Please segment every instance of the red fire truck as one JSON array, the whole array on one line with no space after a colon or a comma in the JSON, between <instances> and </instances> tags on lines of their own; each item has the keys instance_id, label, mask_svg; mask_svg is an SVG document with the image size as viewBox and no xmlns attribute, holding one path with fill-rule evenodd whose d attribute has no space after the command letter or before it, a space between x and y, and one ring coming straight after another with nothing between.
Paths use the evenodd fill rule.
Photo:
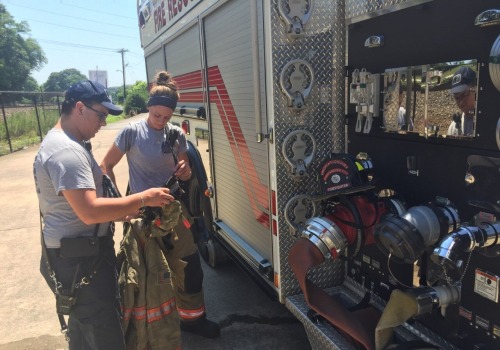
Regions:
<instances>
[{"instance_id":1,"label":"red fire truck","mask_svg":"<svg viewBox=\"0 0 500 350\"><path fill-rule=\"evenodd\" d=\"M500 3L492 0L138 0L138 18L149 83L153 83L157 71L168 69L179 83L181 98L172 121L181 125L191 141L190 160L196 175L190 186L191 210L198 217L195 227L202 256L213 268L229 256L240 264L303 323L314 349L499 349L500 223L497 218L500 208Z\"/></svg>"}]
</instances>

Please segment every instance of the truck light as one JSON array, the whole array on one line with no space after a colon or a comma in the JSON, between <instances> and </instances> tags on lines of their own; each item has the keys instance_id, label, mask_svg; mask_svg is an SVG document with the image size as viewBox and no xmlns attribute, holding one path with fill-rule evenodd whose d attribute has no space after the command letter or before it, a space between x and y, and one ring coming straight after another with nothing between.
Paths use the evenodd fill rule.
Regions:
<instances>
[{"instance_id":1,"label":"truck light","mask_svg":"<svg viewBox=\"0 0 500 350\"><path fill-rule=\"evenodd\" d=\"M483 27L489 26L500 25L500 9L489 9L479 14L476 18L474 22L475 27L476 26Z\"/></svg>"},{"instance_id":2,"label":"truck light","mask_svg":"<svg viewBox=\"0 0 500 350\"><path fill-rule=\"evenodd\" d=\"M213 192L211 188L207 188L204 192L204 195L209 198L212 198L213 196Z\"/></svg>"},{"instance_id":3,"label":"truck light","mask_svg":"<svg viewBox=\"0 0 500 350\"><path fill-rule=\"evenodd\" d=\"M181 126L182 129L186 135L190 135L190 124L189 120L183 120Z\"/></svg>"}]
</instances>

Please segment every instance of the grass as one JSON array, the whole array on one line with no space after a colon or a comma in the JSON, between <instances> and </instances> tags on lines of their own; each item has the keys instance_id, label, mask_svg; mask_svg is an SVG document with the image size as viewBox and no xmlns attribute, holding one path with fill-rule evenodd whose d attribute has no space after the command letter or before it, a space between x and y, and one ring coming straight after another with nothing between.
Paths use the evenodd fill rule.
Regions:
<instances>
[{"instance_id":1,"label":"grass","mask_svg":"<svg viewBox=\"0 0 500 350\"><path fill-rule=\"evenodd\" d=\"M39 130L35 109L29 108L22 111L13 112L7 116L7 124L12 147L12 151L16 151L30 147L39 144L41 140ZM46 135L49 130L54 126L59 118L59 113L57 109L38 109L40 124L40 128L42 132L42 137ZM4 121L0 122L0 157L10 153L10 149ZM107 124L113 123L125 119L125 114L117 116L109 115L106 120Z\"/></svg>"},{"instance_id":2,"label":"grass","mask_svg":"<svg viewBox=\"0 0 500 350\"><path fill-rule=\"evenodd\" d=\"M125 116L122 112L122 114L118 116L108 115L108 117L106 119L106 123L108 124L112 123L125 119Z\"/></svg>"}]
</instances>

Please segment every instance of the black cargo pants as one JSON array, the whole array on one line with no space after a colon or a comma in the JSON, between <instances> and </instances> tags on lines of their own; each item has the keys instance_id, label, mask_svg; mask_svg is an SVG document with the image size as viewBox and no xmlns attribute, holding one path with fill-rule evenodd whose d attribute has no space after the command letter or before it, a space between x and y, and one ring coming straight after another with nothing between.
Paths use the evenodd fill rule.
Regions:
<instances>
[{"instance_id":1,"label":"black cargo pants","mask_svg":"<svg viewBox=\"0 0 500 350\"><path fill-rule=\"evenodd\" d=\"M114 250L114 245L112 237L100 238L100 251L98 256L79 258L60 258L59 249L47 249L50 262L58 280L62 285L64 289L71 289L78 265L80 265L76 279L76 284L85 276L89 276L92 270L97 271L88 284L77 289L76 302L69 316L68 322L69 350L82 350L93 349L106 350L110 349L117 350L125 349L125 344L120 317L117 290L116 256ZM41 260L40 270L50 288L54 291L54 283L48 275L47 268L43 256Z\"/></svg>"}]
</instances>

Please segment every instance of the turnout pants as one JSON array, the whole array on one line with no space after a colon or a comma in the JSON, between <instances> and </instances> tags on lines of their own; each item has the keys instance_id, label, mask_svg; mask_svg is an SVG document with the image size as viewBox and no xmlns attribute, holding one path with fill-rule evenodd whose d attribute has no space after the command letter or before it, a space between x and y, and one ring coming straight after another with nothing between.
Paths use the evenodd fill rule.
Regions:
<instances>
[{"instance_id":1,"label":"turnout pants","mask_svg":"<svg viewBox=\"0 0 500 350\"><path fill-rule=\"evenodd\" d=\"M191 230L185 227L181 219L179 223L175 228L176 234L171 237L164 237L163 240L167 249L166 259L173 273L172 279L173 287L177 302L177 308L179 316L181 322L194 322L205 317L204 295L202 286L203 280L203 272L201 267L200 256L192 234ZM168 251L168 242L172 242L172 249Z\"/></svg>"}]
</instances>

